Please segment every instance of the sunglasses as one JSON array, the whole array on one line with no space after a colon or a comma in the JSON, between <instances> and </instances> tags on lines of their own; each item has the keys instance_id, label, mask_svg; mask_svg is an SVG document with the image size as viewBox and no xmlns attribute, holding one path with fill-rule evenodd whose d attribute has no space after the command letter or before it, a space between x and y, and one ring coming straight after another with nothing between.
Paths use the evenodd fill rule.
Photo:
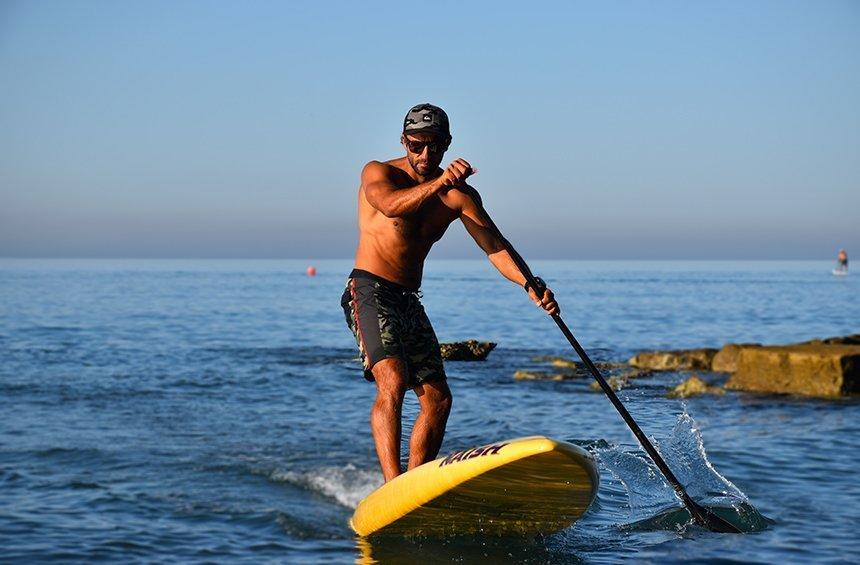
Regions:
<instances>
[{"instance_id":1,"label":"sunglasses","mask_svg":"<svg viewBox=\"0 0 860 565\"><path fill-rule=\"evenodd\" d=\"M417 154L421 154L426 146L431 153L445 152L447 145L446 140L441 140L435 139L428 141L420 141L412 140L404 137L405 144L409 152Z\"/></svg>"}]
</instances>

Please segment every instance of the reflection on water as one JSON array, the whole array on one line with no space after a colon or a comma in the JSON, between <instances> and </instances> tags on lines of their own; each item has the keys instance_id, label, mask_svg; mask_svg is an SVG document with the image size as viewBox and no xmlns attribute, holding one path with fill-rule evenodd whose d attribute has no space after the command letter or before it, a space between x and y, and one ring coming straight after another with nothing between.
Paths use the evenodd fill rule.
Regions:
<instances>
[{"instance_id":1,"label":"reflection on water","mask_svg":"<svg viewBox=\"0 0 860 565\"><path fill-rule=\"evenodd\" d=\"M549 540L539 536L529 538L505 537L449 537L441 539L411 539L378 537L374 538L358 538L356 544L358 552L357 563L362 565L380 563L412 563L419 564L449 562L474 563L483 562L508 563L578 563L584 561L568 548L559 546L555 547Z\"/></svg>"}]
</instances>

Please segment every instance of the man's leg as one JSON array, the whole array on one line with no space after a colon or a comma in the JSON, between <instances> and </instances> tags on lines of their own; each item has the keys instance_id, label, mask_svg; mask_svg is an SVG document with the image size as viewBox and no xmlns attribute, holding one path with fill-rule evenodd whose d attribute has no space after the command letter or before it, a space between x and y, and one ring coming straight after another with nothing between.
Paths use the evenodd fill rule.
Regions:
<instances>
[{"instance_id":1,"label":"man's leg","mask_svg":"<svg viewBox=\"0 0 860 565\"><path fill-rule=\"evenodd\" d=\"M401 423L402 405L406 389L408 374L405 362L397 358L387 358L378 362L373 366L372 371L377 387L377 396L371 412L370 422L378 457L381 465L385 481L389 481L401 473L400 462Z\"/></svg>"},{"instance_id":2,"label":"man's leg","mask_svg":"<svg viewBox=\"0 0 860 565\"><path fill-rule=\"evenodd\" d=\"M410 440L410 446L408 470L434 459L437 455L441 446L452 401L452 396L446 380L438 380L424 383L414 387L420 406L420 411L415 422Z\"/></svg>"}]
</instances>

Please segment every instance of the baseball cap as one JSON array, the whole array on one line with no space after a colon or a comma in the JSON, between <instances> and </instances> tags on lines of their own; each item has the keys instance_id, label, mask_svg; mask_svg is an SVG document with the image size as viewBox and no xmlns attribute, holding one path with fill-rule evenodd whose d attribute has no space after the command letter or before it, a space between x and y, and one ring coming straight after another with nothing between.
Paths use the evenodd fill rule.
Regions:
<instances>
[{"instance_id":1,"label":"baseball cap","mask_svg":"<svg viewBox=\"0 0 860 565\"><path fill-rule=\"evenodd\" d=\"M404 120L403 134L426 133L431 133L446 136L450 136L448 115L440 108L428 103L413 106L408 112Z\"/></svg>"}]
</instances>

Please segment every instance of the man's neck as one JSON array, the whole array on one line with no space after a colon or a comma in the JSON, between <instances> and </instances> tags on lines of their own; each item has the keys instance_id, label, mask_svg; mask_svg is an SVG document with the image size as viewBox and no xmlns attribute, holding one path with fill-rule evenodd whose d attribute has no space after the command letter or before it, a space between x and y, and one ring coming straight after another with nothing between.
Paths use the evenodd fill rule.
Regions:
<instances>
[{"instance_id":1,"label":"man's neck","mask_svg":"<svg viewBox=\"0 0 860 565\"><path fill-rule=\"evenodd\" d=\"M419 174L410 166L410 171L407 171L407 174L417 182L417 184L422 184L430 181L439 177L442 172L441 169L437 169L430 174L423 176Z\"/></svg>"}]
</instances>

